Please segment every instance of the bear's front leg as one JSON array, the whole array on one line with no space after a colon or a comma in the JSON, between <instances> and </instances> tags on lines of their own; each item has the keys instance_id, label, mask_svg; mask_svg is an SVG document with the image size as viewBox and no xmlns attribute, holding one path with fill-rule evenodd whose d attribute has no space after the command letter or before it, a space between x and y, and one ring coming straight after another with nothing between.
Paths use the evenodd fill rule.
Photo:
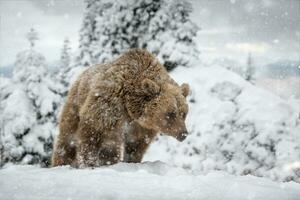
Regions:
<instances>
[{"instance_id":1,"label":"bear's front leg","mask_svg":"<svg viewBox=\"0 0 300 200\"><path fill-rule=\"evenodd\" d=\"M146 151L153 140L155 138L156 134L153 130L145 129L135 122L133 122L131 129L129 133L127 133L125 145L125 152L124 161L127 162L139 163L141 162Z\"/></svg>"},{"instance_id":2,"label":"bear's front leg","mask_svg":"<svg viewBox=\"0 0 300 200\"><path fill-rule=\"evenodd\" d=\"M142 160L143 156L149 145L145 140L141 140L132 142L126 144L126 147L125 162L140 163Z\"/></svg>"},{"instance_id":3,"label":"bear's front leg","mask_svg":"<svg viewBox=\"0 0 300 200\"><path fill-rule=\"evenodd\" d=\"M110 142L111 143L94 144L96 143L86 142L81 142L79 146L79 149L77 157L78 165L80 167L96 167L106 165L110 165L115 164L121 161L123 152L119 146Z\"/></svg>"},{"instance_id":4,"label":"bear's front leg","mask_svg":"<svg viewBox=\"0 0 300 200\"><path fill-rule=\"evenodd\" d=\"M111 131L102 132L94 129L85 125L81 125L79 128L79 141L77 158L78 166L81 167L94 167L114 164L122 161L124 152L124 147L123 142L121 136Z\"/></svg>"}]
</instances>

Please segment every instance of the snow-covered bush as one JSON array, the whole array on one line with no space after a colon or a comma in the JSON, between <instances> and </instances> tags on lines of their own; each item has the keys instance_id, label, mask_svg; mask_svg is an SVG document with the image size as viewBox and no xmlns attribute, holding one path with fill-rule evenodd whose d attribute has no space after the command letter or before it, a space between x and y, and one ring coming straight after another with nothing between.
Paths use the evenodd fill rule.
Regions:
<instances>
[{"instance_id":1,"label":"snow-covered bush","mask_svg":"<svg viewBox=\"0 0 300 200\"><path fill-rule=\"evenodd\" d=\"M3 88L1 92L7 87L5 94L1 96L1 100L0 104L1 110L0 117L1 127L0 125L2 147L1 164L8 162L23 163L42 163L44 166L48 164L49 157L52 150L53 137L56 132L57 120L57 109L61 101L61 97L58 93L61 87L59 83L57 84L52 80L47 72L44 56L34 50L33 51L34 43L29 39L37 37L28 37L31 44L31 49L19 53L14 67L13 76L10 84ZM32 34L35 33L31 30Z\"/></svg>"},{"instance_id":2,"label":"snow-covered bush","mask_svg":"<svg viewBox=\"0 0 300 200\"><path fill-rule=\"evenodd\" d=\"M190 21L189 16L192 10L191 5L189 1L170 0L153 0L155 1L143 0L138 1L132 0L127 1L119 0L114 1L104 0L100 1L94 0L86 0L86 9L80 34L79 56L77 58L77 66L86 66L97 63L101 63L110 59L120 54L121 52L130 48L145 48L156 54L169 71L177 66L189 66L193 60L198 59L198 53L194 40L198 30L198 27Z\"/></svg>"},{"instance_id":3,"label":"snow-covered bush","mask_svg":"<svg viewBox=\"0 0 300 200\"><path fill-rule=\"evenodd\" d=\"M293 180L300 182L300 128L299 109L294 107L287 102L274 95L251 84L236 74L218 66L210 67L195 67L187 69L179 68L174 71L171 75L179 82L189 82L192 91L189 100L190 110L187 120L190 134L184 142L180 143L171 138L161 137L150 148L144 160L160 160L182 167L206 171L215 169L222 170L235 174L250 174L269 177L273 179L286 181Z\"/></svg>"}]
</instances>

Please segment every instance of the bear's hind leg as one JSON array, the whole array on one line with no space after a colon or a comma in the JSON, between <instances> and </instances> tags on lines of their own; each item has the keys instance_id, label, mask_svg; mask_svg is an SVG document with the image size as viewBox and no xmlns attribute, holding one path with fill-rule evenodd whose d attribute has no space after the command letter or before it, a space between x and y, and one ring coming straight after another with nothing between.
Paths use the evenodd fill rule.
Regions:
<instances>
[{"instance_id":1,"label":"bear's hind leg","mask_svg":"<svg viewBox=\"0 0 300 200\"><path fill-rule=\"evenodd\" d=\"M59 134L54 145L54 148L52 158L52 166L69 165L74 165L76 161L76 149L77 141L76 134L78 126L79 120L77 109L75 105L73 105L73 102L68 99L65 105L64 106L59 124Z\"/></svg>"}]
</instances>

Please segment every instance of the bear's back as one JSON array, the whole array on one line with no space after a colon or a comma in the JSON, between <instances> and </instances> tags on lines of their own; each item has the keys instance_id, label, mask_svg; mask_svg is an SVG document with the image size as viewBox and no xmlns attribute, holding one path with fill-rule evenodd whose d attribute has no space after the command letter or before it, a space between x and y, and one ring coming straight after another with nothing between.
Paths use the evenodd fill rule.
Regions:
<instances>
[{"instance_id":1,"label":"bear's back","mask_svg":"<svg viewBox=\"0 0 300 200\"><path fill-rule=\"evenodd\" d=\"M69 96L71 96L69 98L75 99L77 100L73 102L79 107L80 110L80 105L83 105L90 91L98 81L99 83L103 77L104 72L110 66L103 64L99 64L101 65L96 65L88 67L86 70L84 70L82 74L78 77L76 81L71 88Z\"/></svg>"}]
</instances>

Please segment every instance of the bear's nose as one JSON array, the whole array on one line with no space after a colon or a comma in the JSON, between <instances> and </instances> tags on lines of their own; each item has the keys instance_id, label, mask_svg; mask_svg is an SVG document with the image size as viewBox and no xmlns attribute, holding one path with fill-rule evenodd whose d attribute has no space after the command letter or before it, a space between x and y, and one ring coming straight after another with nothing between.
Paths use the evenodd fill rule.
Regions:
<instances>
[{"instance_id":1,"label":"bear's nose","mask_svg":"<svg viewBox=\"0 0 300 200\"><path fill-rule=\"evenodd\" d=\"M188 134L188 133L189 132L185 131L181 133L177 136L177 138L176 139L181 142L186 139L186 138Z\"/></svg>"}]
</instances>

